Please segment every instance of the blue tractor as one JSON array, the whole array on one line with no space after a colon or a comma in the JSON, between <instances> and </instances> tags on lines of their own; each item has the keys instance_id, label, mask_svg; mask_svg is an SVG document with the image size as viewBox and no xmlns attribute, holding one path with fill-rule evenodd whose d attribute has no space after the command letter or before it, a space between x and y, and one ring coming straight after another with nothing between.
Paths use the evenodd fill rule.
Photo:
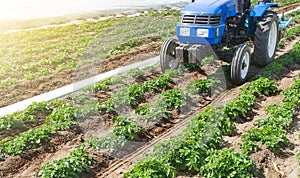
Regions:
<instances>
[{"instance_id":1,"label":"blue tractor","mask_svg":"<svg viewBox=\"0 0 300 178\"><path fill-rule=\"evenodd\" d=\"M273 60L275 56L276 48L278 42L280 38L280 29L288 26L291 20L286 18L279 18L276 12L269 9L273 7L278 7L278 3L268 0L264 0L257 3L252 7L250 0L192 0L192 2L184 8L181 12L182 17L176 28L176 35L178 39L169 38L164 42L160 52L160 62L162 71L171 68L175 68L184 63L191 63L200 62L205 56L209 47L215 50L230 46L237 46L231 59L231 78L234 84L239 85L243 84L247 79L250 63L263 67ZM243 43L248 41L253 42L255 47L252 55L251 48Z\"/></svg>"}]
</instances>

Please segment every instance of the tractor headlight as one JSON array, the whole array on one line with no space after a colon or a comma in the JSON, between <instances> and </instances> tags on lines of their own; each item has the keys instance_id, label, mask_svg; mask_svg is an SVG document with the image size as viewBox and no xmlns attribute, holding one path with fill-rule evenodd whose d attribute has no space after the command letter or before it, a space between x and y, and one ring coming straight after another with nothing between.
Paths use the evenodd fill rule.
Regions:
<instances>
[{"instance_id":1,"label":"tractor headlight","mask_svg":"<svg viewBox=\"0 0 300 178\"><path fill-rule=\"evenodd\" d=\"M181 27L180 30L180 36L190 36L190 28L185 27Z\"/></svg>"},{"instance_id":2,"label":"tractor headlight","mask_svg":"<svg viewBox=\"0 0 300 178\"><path fill-rule=\"evenodd\" d=\"M207 29L199 29L201 28L197 29L197 36L200 37L208 37L209 35L209 30Z\"/></svg>"}]
</instances>

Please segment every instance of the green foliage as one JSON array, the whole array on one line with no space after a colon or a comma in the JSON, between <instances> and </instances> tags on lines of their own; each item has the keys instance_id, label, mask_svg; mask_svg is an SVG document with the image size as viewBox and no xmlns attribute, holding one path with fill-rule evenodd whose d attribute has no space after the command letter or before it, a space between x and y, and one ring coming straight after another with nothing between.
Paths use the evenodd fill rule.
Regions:
<instances>
[{"instance_id":1,"label":"green foliage","mask_svg":"<svg viewBox=\"0 0 300 178\"><path fill-rule=\"evenodd\" d=\"M61 122L73 120L75 117L76 119L77 113L76 108L71 106L65 106L61 107L56 108L58 109L53 110L51 114L48 115L46 119L46 123L48 124L56 122L58 123Z\"/></svg>"},{"instance_id":2,"label":"green foliage","mask_svg":"<svg viewBox=\"0 0 300 178\"><path fill-rule=\"evenodd\" d=\"M158 102L165 103L166 108L175 109L183 107L186 103L187 98L187 94L184 92L176 88L169 90L161 93L161 94L158 100L160 101Z\"/></svg>"},{"instance_id":3,"label":"green foliage","mask_svg":"<svg viewBox=\"0 0 300 178\"><path fill-rule=\"evenodd\" d=\"M251 110L251 106L253 106L256 98L255 95L259 96L263 94L267 96L272 95L278 92L278 86L279 84L267 78L262 77L258 79L243 87L242 86L242 91L236 99L235 99L225 106L224 110L224 114L230 118L231 119L239 119L245 117L245 113L246 114Z\"/></svg>"},{"instance_id":4,"label":"green foliage","mask_svg":"<svg viewBox=\"0 0 300 178\"><path fill-rule=\"evenodd\" d=\"M273 62L271 63L265 67L264 71L263 72L261 75L263 77L270 78L274 75L279 75L281 74L283 69L283 65L279 63Z\"/></svg>"},{"instance_id":5,"label":"green foliage","mask_svg":"<svg viewBox=\"0 0 300 178\"><path fill-rule=\"evenodd\" d=\"M3 154L12 155L17 155L32 148L41 146L43 143L48 142L53 134L60 130L65 130L71 127L74 123L74 119L76 115L75 107L71 107L67 106L65 107L60 107L52 111L52 113L48 116L46 120L46 124L39 127L35 129L31 129L18 135L16 138L8 142L3 145L0 152ZM38 104L38 106L32 106L29 108L36 108L44 110L45 103L43 104ZM31 111L35 113L35 110Z\"/></svg>"},{"instance_id":6,"label":"green foliage","mask_svg":"<svg viewBox=\"0 0 300 178\"><path fill-rule=\"evenodd\" d=\"M122 115L113 118L114 125L113 134L115 134L117 136L124 136L126 139L136 141L138 140L138 134L144 132L143 128L136 122L133 122L132 119L127 116Z\"/></svg>"},{"instance_id":7,"label":"green foliage","mask_svg":"<svg viewBox=\"0 0 300 178\"><path fill-rule=\"evenodd\" d=\"M163 170L168 170L173 169L175 173L181 171L201 172L200 176L216 175L225 176L234 175L243 177L244 176L249 177L256 174L256 171L252 161L249 158L238 153L235 153L231 150L217 150L220 149L222 133L233 128L227 125L229 120L223 114L222 110L216 108L208 107L205 112L199 114L193 117L187 128L179 135L157 145L154 149L153 153L149 154L146 158L133 167L129 172L125 173L125 177L142 177L147 174L151 177L156 177L156 173L161 175L165 175ZM160 167L153 166L152 161L153 160L157 161L156 165Z\"/></svg>"},{"instance_id":8,"label":"green foliage","mask_svg":"<svg viewBox=\"0 0 300 178\"><path fill-rule=\"evenodd\" d=\"M133 68L135 69L130 69L127 73L127 75L133 78L137 78L143 75L143 72L138 68Z\"/></svg>"},{"instance_id":9,"label":"green foliage","mask_svg":"<svg viewBox=\"0 0 300 178\"><path fill-rule=\"evenodd\" d=\"M142 100L144 97L144 93L143 86L134 84L133 83L130 87L129 85L129 91L128 96L129 94L129 98L128 105L129 103L131 107L136 107L138 105L138 101L136 100Z\"/></svg>"},{"instance_id":10,"label":"green foliage","mask_svg":"<svg viewBox=\"0 0 300 178\"><path fill-rule=\"evenodd\" d=\"M86 102L85 101L84 105L83 105L79 107L77 107L77 116L80 117L84 117L90 115L94 115L99 113L100 105L98 101L94 100L90 100Z\"/></svg>"},{"instance_id":11,"label":"green foliage","mask_svg":"<svg viewBox=\"0 0 300 178\"><path fill-rule=\"evenodd\" d=\"M49 103L49 106L53 108L55 108L69 106L64 100L60 99L53 99L55 100L51 100Z\"/></svg>"},{"instance_id":12,"label":"green foliage","mask_svg":"<svg viewBox=\"0 0 300 178\"><path fill-rule=\"evenodd\" d=\"M144 96L145 92L149 92L149 91L153 92L157 92L161 90L161 89L165 89L167 88L169 83L173 82L173 80L168 76L172 76L178 73L178 71L176 70L171 70L170 74L166 75L164 74L155 79L146 81L141 85L133 84L129 86L125 87L118 91L109 99L102 105L101 104L100 108L105 110L105 112L110 112L117 108L118 107L125 105L129 105L133 108L136 108L140 102L144 99Z\"/></svg>"},{"instance_id":13,"label":"green foliage","mask_svg":"<svg viewBox=\"0 0 300 178\"><path fill-rule=\"evenodd\" d=\"M143 44L147 44L151 45L151 42L158 42L168 36L176 35L174 28L180 16L178 10L170 10L162 12L146 13L140 16L132 17L111 18L106 20L101 20L97 22L85 22L81 24L62 26L2 34L0 36L1 45L0 50L1 57L0 61L0 88L15 84L19 81L26 78L33 79L43 75L47 75L60 72L64 70L77 67L114 55L127 52L132 49ZM80 59L80 63L76 64L78 59ZM101 48L94 47L101 46Z\"/></svg>"},{"instance_id":14,"label":"green foliage","mask_svg":"<svg viewBox=\"0 0 300 178\"><path fill-rule=\"evenodd\" d=\"M241 147L244 153L247 154L258 151L259 148L257 142L259 142L263 144L272 151L275 152L279 152L282 146L288 144L288 140L285 135L286 134L286 130L290 124L293 120L293 109L299 107L300 103L300 89L299 91L300 83L298 79L291 87L282 92L284 104L282 106L276 105L271 105L266 108L268 114L268 118L262 119L256 121L256 127L246 132L246 134L242 135L242 142Z\"/></svg>"},{"instance_id":15,"label":"green foliage","mask_svg":"<svg viewBox=\"0 0 300 178\"><path fill-rule=\"evenodd\" d=\"M36 174L46 178L55 178L74 177L79 177L79 174L83 171L88 171L88 166L92 164L92 159L89 155L83 148L80 148L75 150L70 153L70 156L57 160L52 160L40 168Z\"/></svg>"},{"instance_id":16,"label":"green foliage","mask_svg":"<svg viewBox=\"0 0 300 178\"><path fill-rule=\"evenodd\" d=\"M300 80L298 79L299 80L295 81L293 85L289 88L282 92L281 95L283 96L283 100L285 104L291 107L298 107L300 104Z\"/></svg>"},{"instance_id":17,"label":"green foliage","mask_svg":"<svg viewBox=\"0 0 300 178\"><path fill-rule=\"evenodd\" d=\"M150 105L148 104L144 104L146 105L139 106L135 111L135 113L142 116L147 114L150 110Z\"/></svg>"},{"instance_id":18,"label":"green foliage","mask_svg":"<svg viewBox=\"0 0 300 178\"><path fill-rule=\"evenodd\" d=\"M278 89L279 83L274 82L274 81L267 78L261 77L256 80L252 82L248 85L242 88L243 94L248 92L252 94L255 94L259 96L263 94L266 96L274 95L275 94L279 91Z\"/></svg>"},{"instance_id":19,"label":"green foliage","mask_svg":"<svg viewBox=\"0 0 300 178\"><path fill-rule=\"evenodd\" d=\"M201 60L201 64L202 66L207 64L211 64L215 59L214 56L208 56L210 57L206 57Z\"/></svg>"},{"instance_id":20,"label":"green foliage","mask_svg":"<svg viewBox=\"0 0 300 178\"><path fill-rule=\"evenodd\" d=\"M57 72L61 72L67 69L75 68L77 66L77 62L75 61L70 61L72 62L63 63L59 65L58 66L56 69Z\"/></svg>"},{"instance_id":21,"label":"green foliage","mask_svg":"<svg viewBox=\"0 0 300 178\"><path fill-rule=\"evenodd\" d=\"M270 125L266 125L266 126L258 128L255 128L248 131L241 137L243 142L241 146L243 153L247 154L258 151L257 141L258 142L260 142L264 144L269 149L274 152L278 152L282 146L283 144L287 144L289 142L288 141L285 135L286 132L281 128L274 128Z\"/></svg>"},{"instance_id":22,"label":"green foliage","mask_svg":"<svg viewBox=\"0 0 300 178\"><path fill-rule=\"evenodd\" d=\"M43 115L49 111L50 111L50 109L46 103L47 102L34 102L28 106L25 110L13 113L13 114L6 115L2 117L0 117L0 130L4 130L10 128L14 126L17 126L21 124L30 123L36 123L37 121L37 115Z\"/></svg>"},{"instance_id":23,"label":"green foliage","mask_svg":"<svg viewBox=\"0 0 300 178\"><path fill-rule=\"evenodd\" d=\"M8 77L8 78L1 80L0 81L0 89L3 88L5 88L6 87L17 83L17 79L15 78Z\"/></svg>"},{"instance_id":24,"label":"green foliage","mask_svg":"<svg viewBox=\"0 0 300 178\"><path fill-rule=\"evenodd\" d=\"M202 168L201 166L201 175L205 177L223 177L225 176L229 178L230 177L238 177L249 178L255 176L257 176L256 170L253 162L250 158L243 155L239 153L234 152L234 150L224 148L226 149L220 150L212 150L208 151L208 156L205 158L204 163Z\"/></svg>"},{"instance_id":25,"label":"green foliage","mask_svg":"<svg viewBox=\"0 0 300 178\"><path fill-rule=\"evenodd\" d=\"M112 134L105 137L100 137L92 136L87 139L84 144L86 146L90 146L94 149L97 150L104 149L111 153L112 152L116 151L117 149L122 147L126 144L127 140L125 137L126 136L118 136L114 134Z\"/></svg>"},{"instance_id":26,"label":"green foliage","mask_svg":"<svg viewBox=\"0 0 300 178\"><path fill-rule=\"evenodd\" d=\"M176 172L175 168L170 165L170 163L165 163L164 160L160 160L148 158L138 162L134 167L134 169L132 169L128 172L124 174L124 177L127 178L147 178L151 177L156 178L173 178L176 176Z\"/></svg>"},{"instance_id":27,"label":"green foliage","mask_svg":"<svg viewBox=\"0 0 300 178\"><path fill-rule=\"evenodd\" d=\"M187 91L193 94L210 93L211 88L216 84L220 82L219 81L210 79L201 79L199 80L195 80L188 84L188 86L186 88Z\"/></svg>"},{"instance_id":28,"label":"green foliage","mask_svg":"<svg viewBox=\"0 0 300 178\"><path fill-rule=\"evenodd\" d=\"M177 69L173 68L169 68L171 69L167 69L164 73L163 75L165 75L165 76L170 78L175 77L179 75L183 74L184 70L183 68L175 68Z\"/></svg>"},{"instance_id":29,"label":"green foliage","mask_svg":"<svg viewBox=\"0 0 300 178\"><path fill-rule=\"evenodd\" d=\"M94 88L96 92L102 90L108 90L110 84L111 86L112 84L112 78L107 78L105 79L100 82L98 82L94 84Z\"/></svg>"},{"instance_id":30,"label":"green foliage","mask_svg":"<svg viewBox=\"0 0 300 178\"><path fill-rule=\"evenodd\" d=\"M144 70L148 72L152 72L156 69L155 68L154 66L148 66L143 69Z\"/></svg>"},{"instance_id":31,"label":"green foliage","mask_svg":"<svg viewBox=\"0 0 300 178\"><path fill-rule=\"evenodd\" d=\"M168 86L168 84L173 82L173 80L169 77L166 75L160 75L158 78L146 81L143 84L143 89L146 93L148 91L157 92L161 89L166 89Z\"/></svg>"},{"instance_id":32,"label":"green foliage","mask_svg":"<svg viewBox=\"0 0 300 178\"><path fill-rule=\"evenodd\" d=\"M255 103L255 96L254 96L250 93L248 94L243 94L239 95L239 97L229 103L225 106L224 111L225 115L229 117L230 119L234 120L238 120L246 116L244 115L249 112L251 110L251 106Z\"/></svg>"}]
</instances>

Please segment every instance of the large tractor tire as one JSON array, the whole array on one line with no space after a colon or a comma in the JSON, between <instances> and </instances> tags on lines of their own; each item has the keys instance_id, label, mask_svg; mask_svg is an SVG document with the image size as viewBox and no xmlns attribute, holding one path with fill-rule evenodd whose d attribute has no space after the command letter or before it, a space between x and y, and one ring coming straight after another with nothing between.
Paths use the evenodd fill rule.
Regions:
<instances>
[{"instance_id":1,"label":"large tractor tire","mask_svg":"<svg viewBox=\"0 0 300 178\"><path fill-rule=\"evenodd\" d=\"M176 47L178 46L177 41L177 40L173 38L169 38L164 42L160 52L160 61L161 69L163 72L168 69L173 68L178 68L179 65L177 61L176 60Z\"/></svg>"},{"instance_id":2,"label":"large tractor tire","mask_svg":"<svg viewBox=\"0 0 300 178\"><path fill-rule=\"evenodd\" d=\"M260 67L264 67L274 59L277 45L279 37L278 20L277 14L276 13L271 11L267 11L262 18L257 24L254 40L254 56L253 60L254 64Z\"/></svg>"},{"instance_id":3,"label":"large tractor tire","mask_svg":"<svg viewBox=\"0 0 300 178\"><path fill-rule=\"evenodd\" d=\"M250 65L251 55L250 47L246 45L242 44L238 46L238 47L235 51L232 62L231 67L231 76L232 82L236 85L240 85L246 82L249 70Z\"/></svg>"}]
</instances>

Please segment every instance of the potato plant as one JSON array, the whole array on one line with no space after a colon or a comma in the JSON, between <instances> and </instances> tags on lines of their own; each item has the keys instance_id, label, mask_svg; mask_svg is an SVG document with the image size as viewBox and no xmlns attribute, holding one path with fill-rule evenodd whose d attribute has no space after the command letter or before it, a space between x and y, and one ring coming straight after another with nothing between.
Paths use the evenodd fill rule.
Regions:
<instances>
[{"instance_id":1,"label":"potato plant","mask_svg":"<svg viewBox=\"0 0 300 178\"><path fill-rule=\"evenodd\" d=\"M46 178L50 178L57 177L55 178L74 177L79 177L80 173L84 171L88 171L88 166L92 164L92 157L82 148L80 148L75 150L70 153L70 156L57 160L52 160L40 168L36 174Z\"/></svg>"},{"instance_id":2,"label":"potato plant","mask_svg":"<svg viewBox=\"0 0 300 178\"><path fill-rule=\"evenodd\" d=\"M49 107L46 103L46 102L34 102L28 106L25 110L13 113L13 114L6 115L2 117L0 117L0 130L4 130L13 127L15 127L21 124L31 123L36 124L37 122L37 115L44 115L44 113L51 112L50 108Z\"/></svg>"},{"instance_id":3,"label":"potato plant","mask_svg":"<svg viewBox=\"0 0 300 178\"><path fill-rule=\"evenodd\" d=\"M199 80L195 80L188 84L188 87L187 85L186 90L192 94L209 94L212 87L218 83L221 82L216 80L210 79L201 79Z\"/></svg>"}]
</instances>

